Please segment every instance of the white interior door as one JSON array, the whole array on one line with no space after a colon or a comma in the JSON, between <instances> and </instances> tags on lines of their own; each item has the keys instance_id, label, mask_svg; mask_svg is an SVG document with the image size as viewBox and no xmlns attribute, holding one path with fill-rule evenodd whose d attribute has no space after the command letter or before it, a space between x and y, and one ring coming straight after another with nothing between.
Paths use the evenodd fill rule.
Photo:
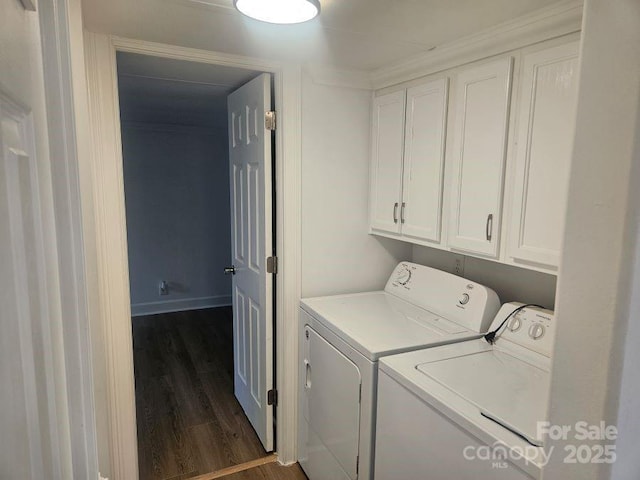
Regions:
<instances>
[{"instance_id":1,"label":"white interior door","mask_svg":"<svg viewBox=\"0 0 640 480\"><path fill-rule=\"evenodd\" d=\"M265 113L271 109L271 96L270 75L262 74L228 96L231 203L233 282L234 388L235 394L266 450L273 450L273 407L267 396L273 385L273 275L267 272L267 258L273 255L272 234L272 165L271 161L272 143L271 132L265 128Z\"/></svg>"},{"instance_id":2,"label":"white interior door","mask_svg":"<svg viewBox=\"0 0 640 480\"><path fill-rule=\"evenodd\" d=\"M0 340L0 443L0 478L25 479L50 478L50 471L45 475L45 451L48 441L46 435L46 413L40 405L46 406L50 400L45 384L42 345L37 341L47 323L48 306L44 286L44 260L35 159L33 153L31 118L27 113L0 93Z\"/></svg>"}]
</instances>

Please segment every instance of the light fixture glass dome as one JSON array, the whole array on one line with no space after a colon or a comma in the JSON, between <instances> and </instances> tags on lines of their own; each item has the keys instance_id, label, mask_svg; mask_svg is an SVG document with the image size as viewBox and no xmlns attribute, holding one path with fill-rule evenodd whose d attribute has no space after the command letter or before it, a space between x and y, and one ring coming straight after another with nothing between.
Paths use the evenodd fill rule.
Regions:
<instances>
[{"instance_id":1,"label":"light fixture glass dome","mask_svg":"<svg viewBox=\"0 0 640 480\"><path fill-rule=\"evenodd\" d=\"M319 0L234 0L235 7L242 13L252 18L269 23L282 24L292 24L304 22L312 19L318 15L320 11L320 5Z\"/></svg>"}]
</instances>

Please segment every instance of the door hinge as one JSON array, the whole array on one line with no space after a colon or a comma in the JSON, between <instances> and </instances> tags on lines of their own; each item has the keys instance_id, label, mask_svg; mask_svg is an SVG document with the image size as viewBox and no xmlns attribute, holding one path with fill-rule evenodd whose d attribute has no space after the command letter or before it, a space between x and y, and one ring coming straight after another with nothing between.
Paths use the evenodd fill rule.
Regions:
<instances>
[{"instance_id":1,"label":"door hinge","mask_svg":"<svg viewBox=\"0 0 640 480\"><path fill-rule=\"evenodd\" d=\"M358 403L361 403L362 401L362 384L360 384L359 391L359 398Z\"/></svg>"},{"instance_id":2,"label":"door hinge","mask_svg":"<svg viewBox=\"0 0 640 480\"><path fill-rule=\"evenodd\" d=\"M267 273L277 274L278 272L278 257L276 256L272 256L267 258L267 266L266 264Z\"/></svg>"},{"instance_id":3,"label":"door hinge","mask_svg":"<svg viewBox=\"0 0 640 480\"><path fill-rule=\"evenodd\" d=\"M265 127L267 130L274 131L276 130L276 112L274 111L269 111L265 112Z\"/></svg>"},{"instance_id":4,"label":"door hinge","mask_svg":"<svg viewBox=\"0 0 640 480\"><path fill-rule=\"evenodd\" d=\"M356 458L356 475L360 474L359 473L359 454Z\"/></svg>"},{"instance_id":5,"label":"door hinge","mask_svg":"<svg viewBox=\"0 0 640 480\"><path fill-rule=\"evenodd\" d=\"M270 405L277 406L277 390L273 389L272 389L267 392L267 404Z\"/></svg>"}]
</instances>

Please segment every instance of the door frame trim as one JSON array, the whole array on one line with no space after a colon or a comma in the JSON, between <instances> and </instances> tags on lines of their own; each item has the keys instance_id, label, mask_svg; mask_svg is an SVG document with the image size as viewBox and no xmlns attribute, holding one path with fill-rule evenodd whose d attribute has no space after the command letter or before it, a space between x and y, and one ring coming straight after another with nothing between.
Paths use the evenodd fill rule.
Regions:
<instances>
[{"instance_id":1,"label":"door frame trim","mask_svg":"<svg viewBox=\"0 0 640 480\"><path fill-rule=\"evenodd\" d=\"M298 309L300 294L300 225L301 103L301 67L265 60L85 32L85 54L88 86L92 153L83 163L87 180L83 195L85 245L89 245L88 252L95 252L98 291L89 297L93 300L94 356L95 369L103 378L102 385L96 380L96 396L105 396L109 460L108 470L113 480L138 479L137 443L132 340L122 155L115 52L120 51L262 71L274 74L275 105L279 115L279 127L276 131L275 181L276 189L276 248L280 257L279 271L276 277L276 351L275 374L279 400L276 410L277 423L276 440L278 459L283 465L296 462L297 410L297 357ZM99 433L98 442L104 442Z\"/></svg>"}]
</instances>

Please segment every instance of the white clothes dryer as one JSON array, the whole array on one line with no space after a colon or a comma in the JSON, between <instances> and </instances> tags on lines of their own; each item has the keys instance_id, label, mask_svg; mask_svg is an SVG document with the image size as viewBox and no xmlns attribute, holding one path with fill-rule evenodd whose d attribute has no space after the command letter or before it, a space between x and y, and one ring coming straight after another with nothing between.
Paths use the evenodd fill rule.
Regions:
<instances>
[{"instance_id":1,"label":"white clothes dryer","mask_svg":"<svg viewBox=\"0 0 640 480\"><path fill-rule=\"evenodd\" d=\"M484 338L383 358L380 362L378 397L375 475L376 480L524 480L539 479L549 453L544 447L543 429L539 428L547 418L551 354L555 329L553 311L510 303L503 306L492 324L492 332L516 309L523 308L506 323L490 345Z\"/></svg>"},{"instance_id":2,"label":"white clothes dryer","mask_svg":"<svg viewBox=\"0 0 640 480\"><path fill-rule=\"evenodd\" d=\"M478 338L488 327L499 307L499 299L491 289L457 276L431 268L403 261L393 271L383 291L303 299L301 303L300 320L298 460L310 480L354 480L358 478L371 480L373 476L377 368L378 360L383 356Z\"/></svg>"}]
</instances>

